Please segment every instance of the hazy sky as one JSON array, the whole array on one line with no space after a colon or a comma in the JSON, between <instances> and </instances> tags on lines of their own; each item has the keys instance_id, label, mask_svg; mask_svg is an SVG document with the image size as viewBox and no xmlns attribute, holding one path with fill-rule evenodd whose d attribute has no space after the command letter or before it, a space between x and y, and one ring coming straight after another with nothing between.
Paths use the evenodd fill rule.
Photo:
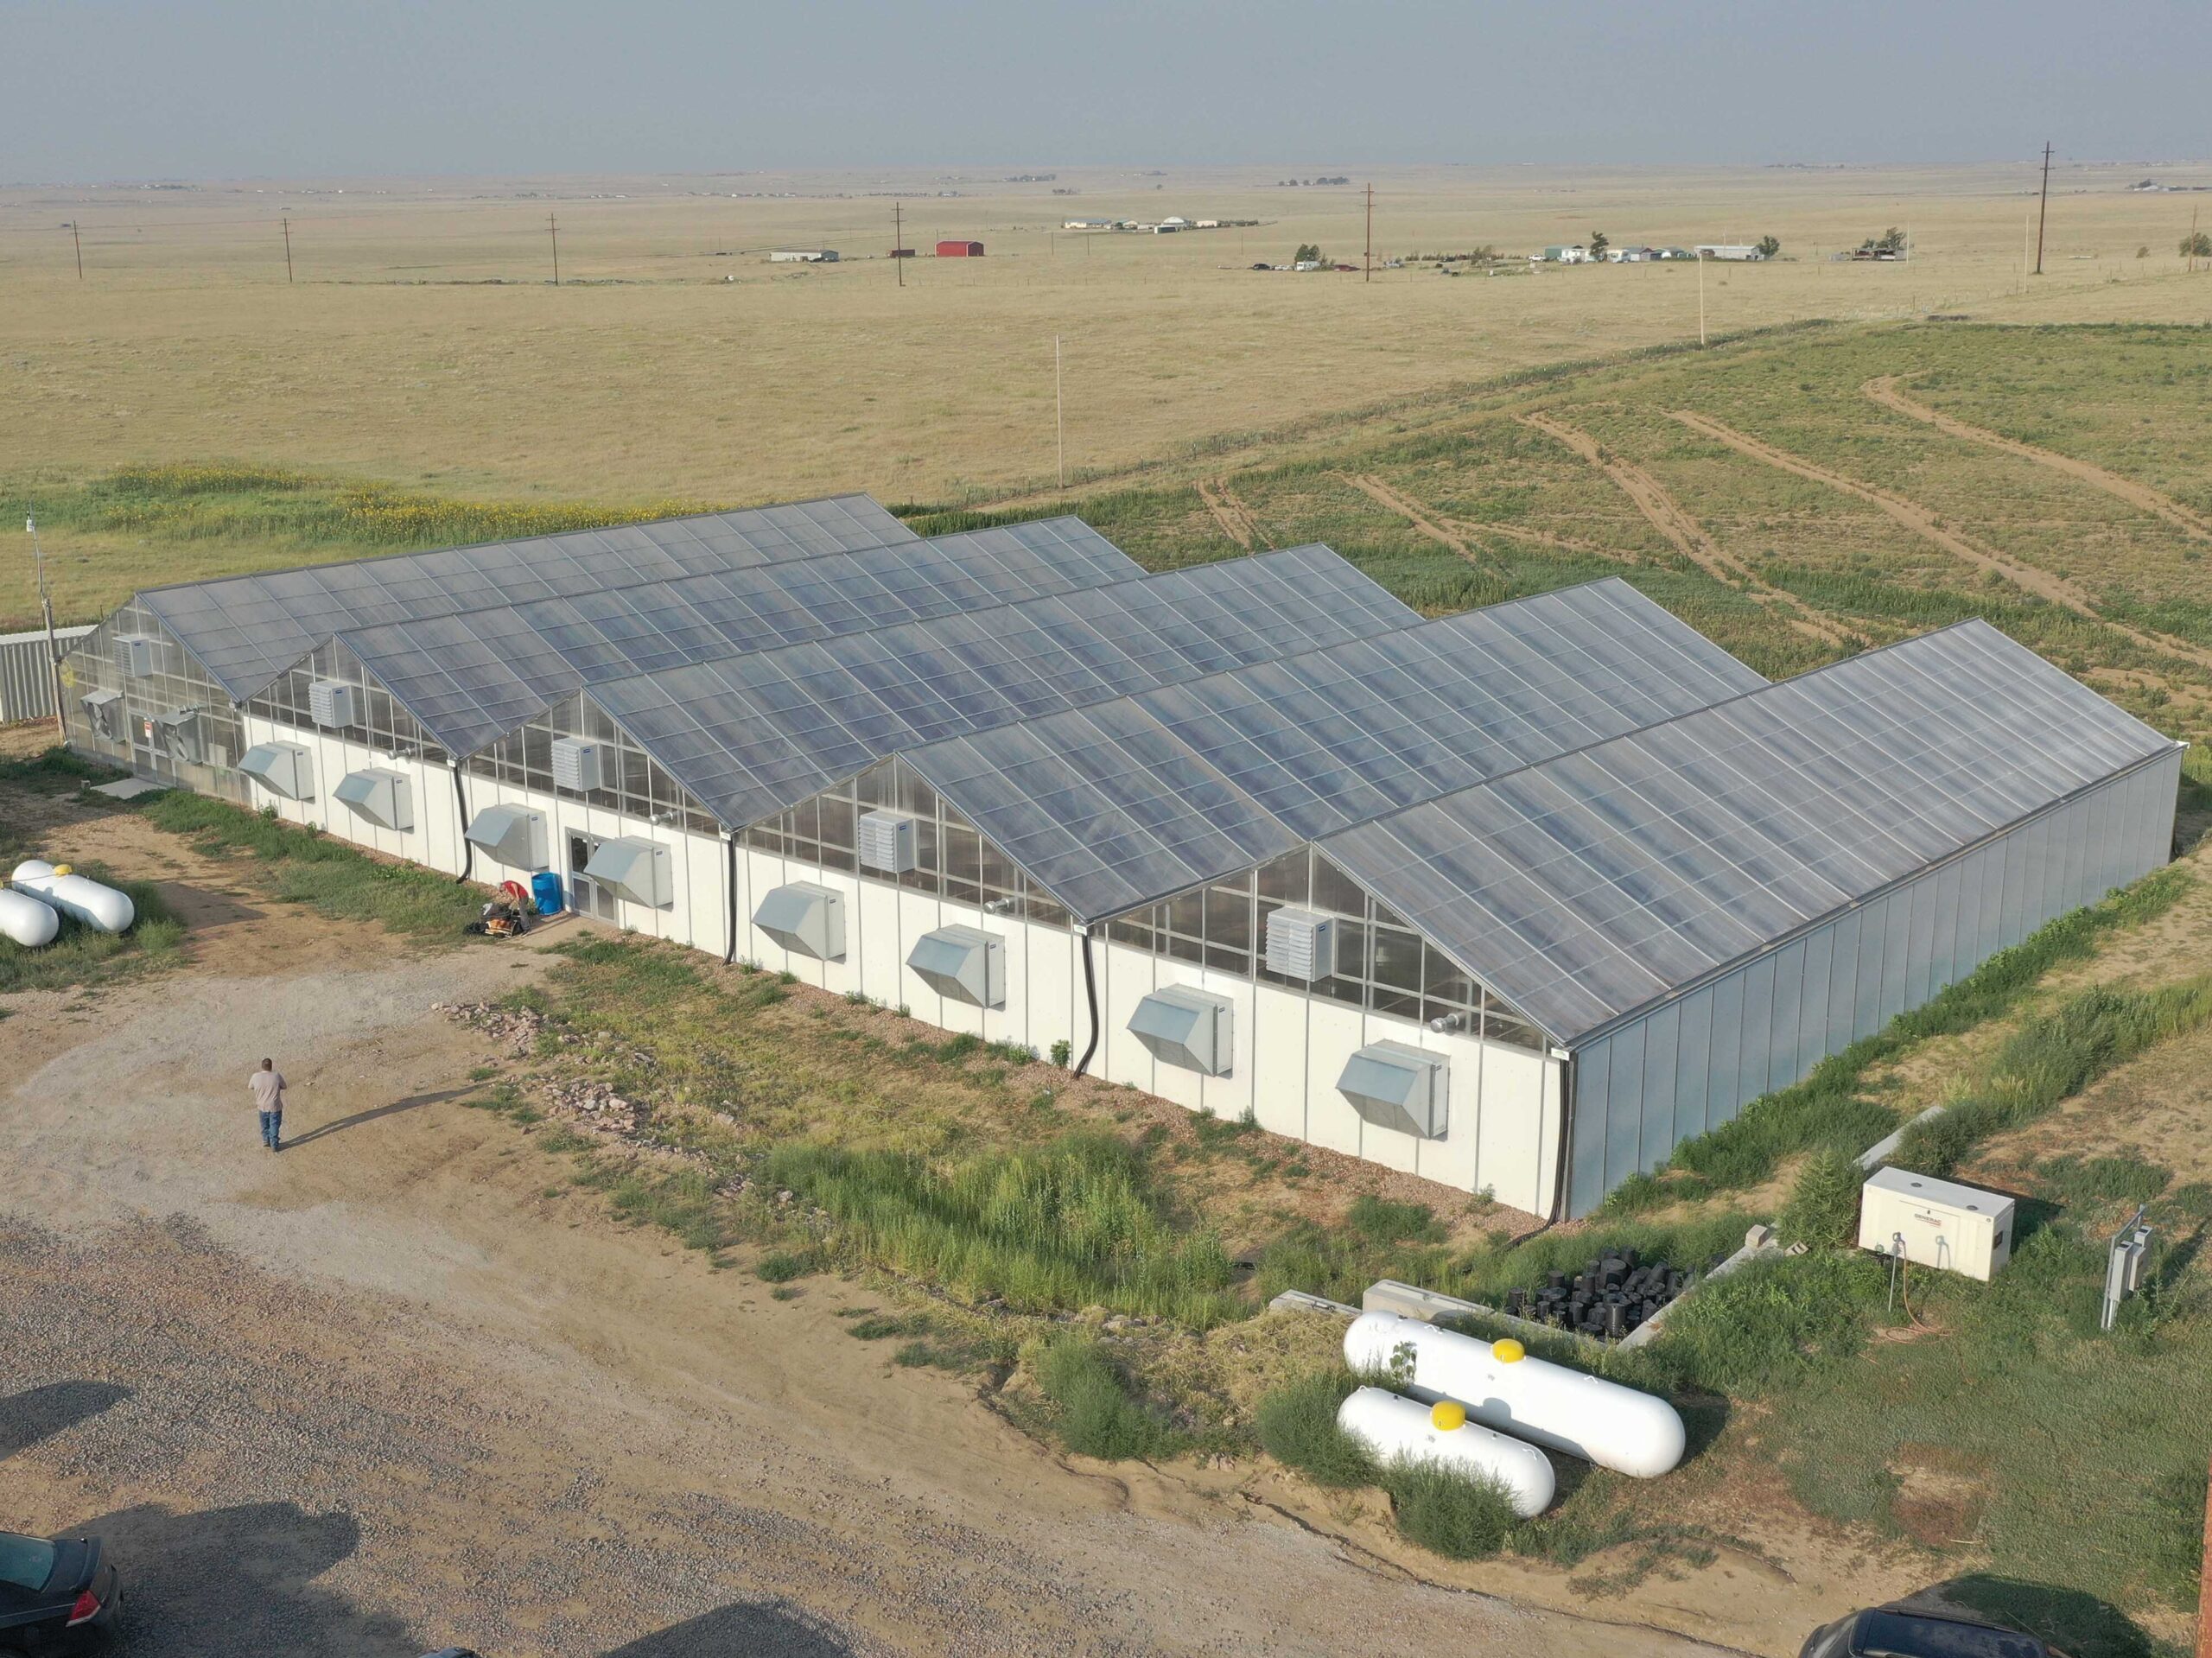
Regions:
<instances>
[{"instance_id":1,"label":"hazy sky","mask_svg":"<svg viewBox=\"0 0 2212 1658\"><path fill-rule=\"evenodd\" d=\"M2065 156L2108 158L2200 157L2212 151L2212 4L2204 0L1217 0L1212 3L840 0L679 4L660 0L84 0L30 4L0 0L0 181L359 174L699 171L802 166L1247 162L1309 168L1403 161L1613 162L1905 162L2021 158L2051 137Z\"/></svg>"}]
</instances>

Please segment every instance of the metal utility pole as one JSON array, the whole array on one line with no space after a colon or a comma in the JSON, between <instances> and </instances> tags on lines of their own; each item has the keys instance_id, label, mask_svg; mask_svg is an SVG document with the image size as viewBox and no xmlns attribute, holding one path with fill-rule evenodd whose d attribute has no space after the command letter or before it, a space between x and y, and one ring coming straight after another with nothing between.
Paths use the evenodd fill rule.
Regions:
<instances>
[{"instance_id":1,"label":"metal utility pole","mask_svg":"<svg viewBox=\"0 0 2212 1658\"><path fill-rule=\"evenodd\" d=\"M282 220L287 268L288 285L295 283L293 263L289 232L289 216L284 216Z\"/></svg>"},{"instance_id":2,"label":"metal utility pole","mask_svg":"<svg viewBox=\"0 0 2212 1658\"><path fill-rule=\"evenodd\" d=\"M553 283L556 287L560 285L557 245L557 226L554 213L550 211L548 215L549 234L551 242Z\"/></svg>"},{"instance_id":3,"label":"metal utility pole","mask_svg":"<svg viewBox=\"0 0 2212 1658\"><path fill-rule=\"evenodd\" d=\"M1371 181L1366 187L1366 238L1364 281L1371 283L1372 268L1373 187Z\"/></svg>"},{"instance_id":4,"label":"metal utility pole","mask_svg":"<svg viewBox=\"0 0 2212 1658\"><path fill-rule=\"evenodd\" d=\"M2047 217L2049 177L2052 145L2047 141L2043 158L2041 196L2037 219L2036 242L2035 274L2043 275L2045 220Z\"/></svg>"},{"instance_id":5,"label":"metal utility pole","mask_svg":"<svg viewBox=\"0 0 2212 1658\"><path fill-rule=\"evenodd\" d=\"M902 204L894 201L894 238L893 262L897 270L898 287L903 288L904 257Z\"/></svg>"},{"instance_id":6,"label":"metal utility pole","mask_svg":"<svg viewBox=\"0 0 2212 1658\"><path fill-rule=\"evenodd\" d=\"M31 536L34 546L35 578L47 644L50 691L54 700L54 713L57 741L66 743L60 660L53 611L43 571L42 549L36 530L35 515L26 515L26 532Z\"/></svg>"},{"instance_id":7,"label":"metal utility pole","mask_svg":"<svg viewBox=\"0 0 2212 1658\"><path fill-rule=\"evenodd\" d=\"M1056 334L1054 341L1055 360L1056 447L1058 487L1064 491L1065 486L1064 425L1064 406L1061 339Z\"/></svg>"},{"instance_id":8,"label":"metal utility pole","mask_svg":"<svg viewBox=\"0 0 2212 1658\"><path fill-rule=\"evenodd\" d=\"M76 221L71 221L70 226L73 233L73 245L74 249L77 276L81 283L84 276L79 229Z\"/></svg>"}]
</instances>

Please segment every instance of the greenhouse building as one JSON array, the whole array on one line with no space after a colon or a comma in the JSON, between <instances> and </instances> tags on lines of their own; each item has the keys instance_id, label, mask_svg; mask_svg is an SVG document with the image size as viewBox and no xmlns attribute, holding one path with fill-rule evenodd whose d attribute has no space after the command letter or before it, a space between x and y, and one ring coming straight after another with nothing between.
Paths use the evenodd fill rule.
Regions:
<instances>
[{"instance_id":1,"label":"greenhouse building","mask_svg":"<svg viewBox=\"0 0 2212 1658\"><path fill-rule=\"evenodd\" d=\"M2059 916L2170 856L2181 747L1982 622L1968 622L1770 683L1617 578L1425 619L1324 547L1303 547L1150 574L1072 518L919 539L871 500L849 498L144 591L64 659L72 746L152 778L267 808L387 854L490 883L553 871L577 912L1065 1060L1078 1070L1545 1215L1587 1213L1611 1188Z\"/></svg>"}]
</instances>

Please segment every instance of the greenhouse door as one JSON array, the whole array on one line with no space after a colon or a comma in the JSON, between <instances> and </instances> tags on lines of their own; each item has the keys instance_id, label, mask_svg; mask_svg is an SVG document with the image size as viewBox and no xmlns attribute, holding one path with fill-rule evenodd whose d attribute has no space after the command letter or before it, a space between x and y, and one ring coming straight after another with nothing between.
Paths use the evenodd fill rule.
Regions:
<instances>
[{"instance_id":1,"label":"greenhouse door","mask_svg":"<svg viewBox=\"0 0 2212 1658\"><path fill-rule=\"evenodd\" d=\"M611 921L615 919L615 900L597 883L583 873L592 856L600 849L601 841L590 836L571 834L569 837L570 902L577 912Z\"/></svg>"}]
</instances>

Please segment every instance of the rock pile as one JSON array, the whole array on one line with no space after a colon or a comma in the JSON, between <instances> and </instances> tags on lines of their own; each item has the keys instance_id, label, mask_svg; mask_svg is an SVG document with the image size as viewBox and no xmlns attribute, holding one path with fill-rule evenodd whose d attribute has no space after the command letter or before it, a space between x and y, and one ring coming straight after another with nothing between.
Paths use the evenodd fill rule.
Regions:
<instances>
[{"instance_id":1,"label":"rock pile","mask_svg":"<svg viewBox=\"0 0 2212 1658\"><path fill-rule=\"evenodd\" d=\"M539 1037L551 1022L547 1015L527 1008L503 1007L486 1001L455 1003L433 1003L433 1011L442 1012L453 1020L507 1043L512 1055L523 1056L533 1051ZM559 1032L556 1039L563 1043L575 1040L568 1032Z\"/></svg>"},{"instance_id":2,"label":"rock pile","mask_svg":"<svg viewBox=\"0 0 2212 1658\"><path fill-rule=\"evenodd\" d=\"M611 1135L632 1139L639 1131L638 1106L620 1096L604 1082L556 1080L545 1084L543 1097L551 1112L578 1127Z\"/></svg>"}]
</instances>

